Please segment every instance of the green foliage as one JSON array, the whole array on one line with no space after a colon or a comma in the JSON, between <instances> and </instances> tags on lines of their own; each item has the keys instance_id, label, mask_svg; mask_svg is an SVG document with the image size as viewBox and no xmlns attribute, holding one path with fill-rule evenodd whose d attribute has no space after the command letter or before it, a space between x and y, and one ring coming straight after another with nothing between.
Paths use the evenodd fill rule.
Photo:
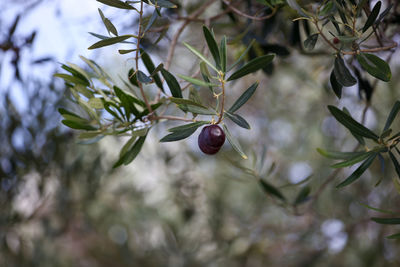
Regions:
<instances>
[{"instance_id":1,"label":"green foliage","mask_svg":"<svg viewBox=\"0 0 400 267\"><path fill-rule=\"evenodd\" d=\"M188 24L198 20L200 15L212 2L196 8L192 16L181 18L185 21L172 40L168 53L159 57L166 60L157 66L153 62L151 53L167 33L171 21L169 16L164 16L164 9L174 8L178 15L183 7L174 1L159 0L139 1L97 0L108 6L131 11L138 18L139 24L134 34L119 35L117 28L99 8L99 14L109 36L91 33L100 40L88 48L95 49L116 44L130 45L125 49L117 49L121 55L132 56L136 66L128 71L128 80L119 85L110 78L94 61L83 58L91 70L87 72L72 64L61 66L67 72L54 75L63 79L71 94L71 100L80 107L83 117L65 109L60 109L60 114L64 117L63 124L73 129L83 130L80 136L86 143L95 142L108 135L122 135L130 138L123 148L114 167L129 164L138 156L153 125L170 120L178 120L186 123L171 129L159 142L170 142L182 140L194 134L199 127L208 124L221 124L232 148L244 159L249 159L234 134L224 122L227 118L236 126L250 130L250 124L237 111L248 102L257 89L259 82L254 83L244 91L228 110L225 104L231 96L231 80L238 84L247 76L260 70L269 75L279 69L283 64L274 58L287 56L291 51L283 45L269 42L275 39L266 37L271 30L269 23L273 21L277 12L287 12L284 17L293 18L293 10L300 15L294 22L290 37L285 42L300 50L300 54L305 56L330 57L332 61L321 69L328 73L330 86L339 100L344 93L344 87L358 85L360 97L365 95L368 108L376 85L375 79L387 82L391 80L392 74L388 61L376 56L376 52L389 51L395 47L395 43L383 44L382 37L386 28L379 25L389 23L383 19L390 14L392 4L381 12L382 2L378 1L370 11L369 1L323 1L311 7L295 1L257 1L256 7L262 6L262 15L248 15L231 6L229 1L223 1L221 14L204 21L208 25L215 26L214 31L204 24L199 31L203 34L201 43L179 41L180 35ZM347 128L359 144L353 151L343 152L318 149L319 153L326 157L342 161L332 164L333 169L360 165L336 187L344 187L358 180L370 167L378 156L384 176L385 162L383 155L387 154L400 180L400 165L398 161L400 134L395 127L391 128L400 109L398 100L390 112L383 130L380 135L354 119L344 107L343 111L332 104L327 107L334 119ZM252 168L244 169L254 176L267 195L280 200L293 208L312 199L311 186L305 185L296 195L292 204L288 204L280 188L269 183ZM175 74L172 65L176 45L184 45L199 61L192 73ZM212 21L226 14L233 25L239 26L237 34L229 31L219 34L220 25ZM250 19L267 21L261 31L252 25L242 26L235 14ZM376 39L379 46L372 48L363 43L372 38ZM153 11L144 17L145 8ZM170 91L164 90L165 83ZM302 24L304 31L299 29ZM396 234L390 238L397 238Z\"/></svg>"}]
</instances>

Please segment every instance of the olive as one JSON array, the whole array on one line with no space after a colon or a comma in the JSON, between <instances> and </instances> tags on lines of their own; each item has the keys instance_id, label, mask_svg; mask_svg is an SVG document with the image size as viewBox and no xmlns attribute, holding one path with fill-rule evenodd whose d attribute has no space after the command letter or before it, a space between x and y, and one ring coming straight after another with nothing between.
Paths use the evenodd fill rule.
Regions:
<instances>
[{"instance_id":1,"label":"olive","mask_svg":"<svg viewBox=\"0 0 400 267\"><path fill-rule=\"evenodd\" d=\"M335 37L334 36L333 43L335 44L339 44L340 42L339 38Z\"/></svg>"},{"instance_id":2,"label":"olive","mask_svg":"<svg viewBox=\"0 0 400 267\"><path fill-rule=\"evenodd\" d=\"M225 134L223 130L217 125L208 125L210 126L205 126L202 130L198 138L198 143L200 150L206 154L212 155L218 152L224 143L225 141Z\"/></svg>"}]
</instances>

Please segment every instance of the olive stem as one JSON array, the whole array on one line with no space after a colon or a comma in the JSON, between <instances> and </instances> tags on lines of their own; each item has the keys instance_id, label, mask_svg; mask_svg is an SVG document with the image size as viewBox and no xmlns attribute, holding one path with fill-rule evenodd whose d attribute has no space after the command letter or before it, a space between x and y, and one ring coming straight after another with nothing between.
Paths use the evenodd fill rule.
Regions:
<instances>
[{"instance_id":1,"label":"olive stem","mask_svg":"<svg viewBox=\"0 0 400 267\"><path fill-rule=\"evenodd\" d=\"M221 93L222 97L221 104L221 111L219 115L218 122L217 120L216 124L219 124L222 120L224 114L224 110L225 94L225 86L224 73L223 73L221 74L220 75L220 79L222 92Z\"/></svg>"}]
</instances>

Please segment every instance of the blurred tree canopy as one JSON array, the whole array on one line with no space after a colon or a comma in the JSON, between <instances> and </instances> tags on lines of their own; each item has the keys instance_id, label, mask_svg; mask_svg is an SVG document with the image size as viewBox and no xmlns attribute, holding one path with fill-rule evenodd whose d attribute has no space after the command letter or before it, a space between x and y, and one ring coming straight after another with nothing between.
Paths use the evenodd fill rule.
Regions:
<instances>
[{"instance_id":1,"label":"blurred tree canopy","mask_svg":"<svg viewBox=\"0 0 400 267\"><path fill-rule=\"evenodd\" d=\"M250 0L242 1L214 0L205 1L161 0L138 1L96 0L100 17L90 19L104 28L102 33L91 33L93 44L86 44L97 56L59 65L57 55L38 57L31 52L41 28L31 32L23 31L25 17L31 10L45 7L49 1L8 2L0 17L0 266L333 266L399 266L399 196L400 192L399 111L399 37L400 9L398 1L345 0L315 1ZM215 156L203 155L198 147L198 129L209 124L220 125L228 139ZM15 8L23 10L10 21L6 11ZM44 80L40 71L51 69ZM15 90L22 90L23 95L12 96Z\"/></svg>"}]
</instances>

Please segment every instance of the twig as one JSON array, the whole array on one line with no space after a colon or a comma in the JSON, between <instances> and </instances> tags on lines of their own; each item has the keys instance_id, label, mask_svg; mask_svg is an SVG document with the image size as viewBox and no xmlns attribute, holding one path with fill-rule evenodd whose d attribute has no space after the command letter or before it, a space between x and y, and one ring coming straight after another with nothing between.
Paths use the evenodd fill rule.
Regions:
<instances>
[{"instance_id":1,"label":"twig","mask_svg":"<svg viewBox=\"0 0 400 267\"><path fill-rule=\"evenodd\" d=\"M394 48L397 47L397 43L394 43L388 46L385 46L373 48L362 49L351 51L343 51L339 49L331 42L329 40L323 33L321 28L319 27L318 22L319 21L313 21L319 33L326 43L336 51L339 52L344 55L355 55L360 53L361 52L365 53L370 52L376 52L389 50Z\"/></svg>"},{"instance_id":2,"label":"twig","mask_svg":"<svg viewBox=\"0 0 400 267\"><path fill-rule=\"evenodd\" d=\"M221 75L222 76L220 80L221 81L221 85L222 93L221 91L222 96L221 105L221 111L219 115L218 122L217 120L216 124L219 124L222 120L224 114L224 110L225 94L225 82L224 77L225 76Z\"/></svg>"},{"instance_id":3,"label":"twig","mask_svg":"<svg viewBox=\"0 0 400 267\"><path fill-rule=\"evenodd\" d=\"M208 8L210 4L214 2L216 0L210 0L205 3L199 8L191 15L187 18L186 19L177 31L174 36L171 42L170 48L168 52L167 61L166 59L165 69L167 69L168 70L171 64L174 54L178 40L183 31L190 22L201 14Z\"/></svg>"},{"instance_id":4,"label":"twig","mask_svg":"<svg viewBox=\"0 0 400 267\"><path fill-rule=\"evenodd\" d=\"M255 20L260 21L268 19L275 15L276 11L277 13L277 9L276 7L272 9L272 13L262 17L253 16L245 13L233 6L230 2L226 0L222 0L228 7L230 10L241 16Z\"/></svg>"}]
</instances>

